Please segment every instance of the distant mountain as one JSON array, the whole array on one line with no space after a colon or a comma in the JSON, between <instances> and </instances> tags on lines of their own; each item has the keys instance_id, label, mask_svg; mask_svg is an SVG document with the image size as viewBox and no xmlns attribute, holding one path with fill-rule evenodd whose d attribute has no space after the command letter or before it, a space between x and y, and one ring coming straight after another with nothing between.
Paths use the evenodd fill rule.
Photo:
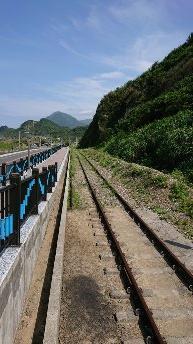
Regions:
<instances>
[{"instance_id":1,"label":"distant mountain","mask_svg":"<svg viewBox=\"0 0 193 344\"><path fill-rule=\"evenodd\" d=\"M91 121L90 119L80 120L80 121L70 115L58 111L45 118L43 118L38 121L36 120L28 120L22 123L20 127L16 129L9 128L6 126L0 126L0 139L14 139L18 140L19 130L21 133L22 140L31 136L35 137L36 136L50 137L50 136L54 139L61 137L67 143L69 139L73 142L76 138L80 139L83 135L88 125Z\"/></svg>"},{"instance_id":2,"label":"distant mountain","mask_svg":"<svg viewBox=\"0 0 193 344\"><path fill-rule=\"evenodd\" d=\"M21 137L25 140L26 138L33 137L37 137L41 136L45 138L47 137L47 138L51 137L54 139L61 137L67 144L69 139L73 141L77 139L75 138L80 139L84 133L87 127L85 126L80 126L70 129L72 128L64 127L60 126L52 121L45 118L43 118L38 121L32 120L28 120L22 123L20 127L16 129L12 129L7 127L8 126L0 126L0 139L18 139L19 132L21 133Z\"/></svg>"},{"instance_id":3,"label":"distant mountain","mask_svg":"<svg viewBox=\"0 0 193 344\"><path fill-rule=\"evenodd\" d=\"M4 132L4 131L8 130L8 127L6 126L0 126L0 132Z\"/></svg>"},{"instance_id":4,"label":"distant mountain","mask_svg":"<svg viewBox=\"0 0 193 344\"><path fill-rule=\"evenodd\" d=\"M0 126L0 138L12 136L14 135L15 129L9 128L6 126Z\"/></svg>"},{"instance_id":5,"label":"distant mountain","mask_svg":"<svg viewBox=\"0 0 193 344\"><path fill-rule=\"evenodd\" d=\"M54 136L60 136L60 134L64 132L64 128L62 128L48 119L43 118L39 121L29 120L22 123L19 129L22 133L24 135L29 133L32 135L40 135L45 136L54 134Z\"/></svg>"},{"instance_id":6,"label":"distant mountain","mask_svg":"<svg viewBox=\"0 0 193 344\"><path fill-rule=\"evenodd\" d=\"M53 122L61 127L67 127L72 129L73 128L83 126L87 126L90 124L91 120L91 119L78 120L74 117L68 114L59 111L58 110L45 118Z\"/></svg>"},{"instance_id":7,"label":"distant mountain","mask_svg":"<svg viewBox=\"0 0 193 344\"><path fill-rule=\"evenodd\" d=\"M91 123L92 119L88 118L89 119L80 120L79 122L81 126L87 126Z\"/></svg>"}]
</instances>

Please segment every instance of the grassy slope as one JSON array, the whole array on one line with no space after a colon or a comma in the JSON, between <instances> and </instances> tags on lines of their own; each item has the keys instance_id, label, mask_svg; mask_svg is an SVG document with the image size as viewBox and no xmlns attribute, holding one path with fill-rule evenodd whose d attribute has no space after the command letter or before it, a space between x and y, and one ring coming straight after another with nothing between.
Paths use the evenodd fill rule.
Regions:
<instances>
[{"instance_id":1,"label":"grassy slope","mask_svg":"<svg viewBox=\"0 0 193 344\"><path fill-rule=\"evenodd\" d=\"M72 209L77 209L81 207L82 206L81 199L80 195L79 194L77 185L79 181L76 175L76 174L78 167L78 162L75 151L72 147L70 150L70 156L71 160L70 167L70 174L71 186L70 184L71 190L69 191L68 200L68 207L70 210L70 198L71 196L71 201Z\"/></svg>"},{"instance_id":2,"label":"grassy slope","mask_svg":"<svg viewBox=\"0 0 193 344\"><path fill-rule=\"evenodd\" d=\"M193 35L191 35L186 43L171 52L162 62L154 64L151 69L146 72L135 80L128 83L105 96L98 106L95 117L86 132L81 141L81 147L87 147L91 146L102 145L106 151L125 160L139 163L166 171L171 171L175 169L181 170L192 183L193 181L192 171L193 165L193 131L192 127L193 121Z\"/></svg>"}]
</instances>

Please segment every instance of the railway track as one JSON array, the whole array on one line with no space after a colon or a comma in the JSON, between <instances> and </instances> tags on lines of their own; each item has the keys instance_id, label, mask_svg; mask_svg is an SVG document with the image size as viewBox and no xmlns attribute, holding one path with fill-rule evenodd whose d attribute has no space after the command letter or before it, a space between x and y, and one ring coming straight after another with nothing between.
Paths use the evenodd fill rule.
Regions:
<instances>
[{"instance_id":1,"label":"railway track","mask_svg":"<svg viewBox=\"0 0 193 344\"><path fill-rule=\"evenodd\" d=\"M132 338L128 343L141 343L142 338L147 343L167 343L171 344L176 343L193 343L193 309L192 286L193 277L191 272L168 248L164 243L140 217L136 212L118 192L101 174L85 156L79 156L79 161L87 183L98 212L99 217L103 224L106 236L112 251L115 256L117 264L125 289L129 296L133 310L133 315L131 311L114 314L118 322L125 321L130 322L132 317L138 316L138 323L141 333L141 337ZM100 240L100 235L97 244L101 249L101 256L102 258L105 242ZM116 204L111 205L111 197L116 198ZM113 273L108 268L106 273Z\"/></svg>"}]
</instances>

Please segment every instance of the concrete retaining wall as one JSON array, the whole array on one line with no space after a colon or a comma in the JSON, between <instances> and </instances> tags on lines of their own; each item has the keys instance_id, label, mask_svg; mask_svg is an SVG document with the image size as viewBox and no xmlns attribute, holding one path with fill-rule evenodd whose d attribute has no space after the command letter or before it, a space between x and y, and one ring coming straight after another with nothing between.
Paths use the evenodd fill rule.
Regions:
<instances>
[{"instance_id":1,"label":"concrete retaining wall","mask_svg":"<svg viewBox=\"0 0 193 344\"><path fill-rule=\"evenodd\" d=\"M8 247L0 258L0 344L12 344L14 340L15 334L18 326L26 295L30 285L38 253L41 246L49 219L49 212L55 198L55 192L63 186L64 178L67 165L67 161L68 149L58 174L58 180L52 194L48 194L48 198L46 202L41 202L38 209L40 214L31 216L22 227L21 232L21 247Z\"/></svg>"},{"instance_id":2,"label":"concrete retaining wall","mask_svg":"<svg viewBox=\"0 0 193 344\"><path fill-rule=\"evenodd\" d=\"M69 184L69 167L68 169L64 197L63 201L61 218L60 223L55 259L50 292L49 302L46 321L43 344L58 344L59 327L60 315L61 293L62 289L63 267L64 252L65 232L66 219L67 209L67 203ZM70 164L70 158L69 160L69 166Z\"/></svg>"}]
</instances>

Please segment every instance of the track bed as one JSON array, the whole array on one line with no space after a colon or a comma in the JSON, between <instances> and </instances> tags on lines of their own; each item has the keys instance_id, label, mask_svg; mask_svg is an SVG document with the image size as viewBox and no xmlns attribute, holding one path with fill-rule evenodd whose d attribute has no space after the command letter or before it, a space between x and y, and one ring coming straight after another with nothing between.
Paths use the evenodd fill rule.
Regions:
<instances>
[{"instance_id":1,"label":"track bed","mask_svg":"<svg viewBox=\"0 0 193 344\"><path fill-rule=\"evenodd\" d=\"M103 270L108 278L113 276L109 288L115 292L109 292L110 299L123 300L127 300L123 307L121 301L114 309L114 314L118 330L119 338L120 342L127 342L168 343L193 343L193 305L192 292L188 290L187 281L183 274L179 276L176 266L171 266L171 262L164 258L164 254L157 249L149 238L140 227L140 223L137 224L118 198L85 159L81 157L80 162L91 193L100 218L103 225L103 231L98 228L99 224L95 213L93 227L96 244L100 251L99 256L101 260L110 263L114 260L114 267L109 265ZM113 281L114 275L120 279L119 283ZM127 331L120 331L122 324ZM135 331L131 330L134 323ZM130 293L128 298L126 291ZM119 287L121 282L122 288Z\"/></svg>"},{"instance_id":2,"label":"track bed","mask_svg":"<svg viewBox=\"0 0 193 344\"><path fill-rule=\"evenodd\" d=\"M72 189L78 191L81 198L81 204L78 209L68 211L65 243L65 247L62 300L61 301L61 312L59 342L62 343L124 343L144 343L142 331L138 323L140 318L134 314L130 300L130 296L126 291L122 277L122 272L118 270L118 263L111 246L105 233L105 229L98 214L96 205L91 196L82 171L77 159L76 162L76 171L72 179ZM129 319L125 318L125 314L129 314Z\"/></svg>"}]
</instances>

